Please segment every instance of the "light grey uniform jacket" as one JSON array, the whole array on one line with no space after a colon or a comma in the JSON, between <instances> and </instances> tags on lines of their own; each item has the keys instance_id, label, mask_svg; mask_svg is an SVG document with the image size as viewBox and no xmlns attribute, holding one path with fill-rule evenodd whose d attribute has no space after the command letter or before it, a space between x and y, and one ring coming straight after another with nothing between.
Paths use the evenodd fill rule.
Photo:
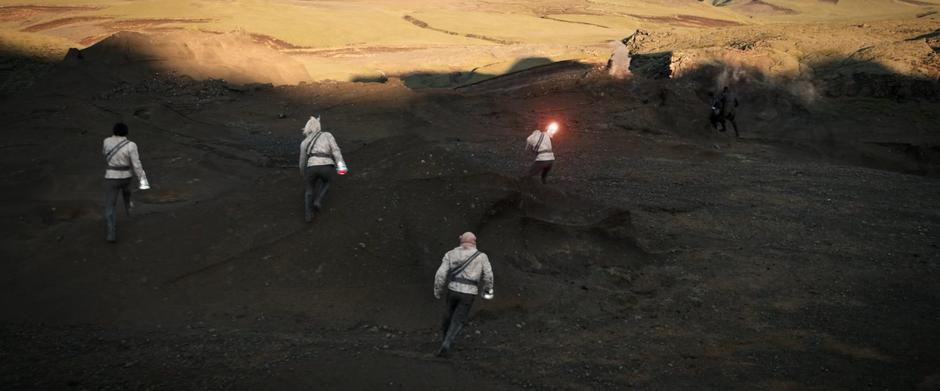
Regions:
<instances>
[{"instance_id":1,"label":"light grey uniform jacket","mask_svg":"<svg viewBox=\"0 0 940 391\"><path fill-rule=\"evenodd\" d=\"M447 282L447 288L452 291L474 295L479 294L478 285L475 281L481 281L484 291L492 290L494 285L494 277L490 263L486 254L481 252L463 271L448 282L450 271L458 268L478 250L475 246L465 247L461 246L447 252L444 256L441 264L435 275L434 290L435 297L440 297L443 292L444 286Z\"/></svg>"},{"instance_id":2,"label":"light grey uniform jacket","mask_svg":"<svg viewBox=\"0 0 940 391\"><path fill-rule=\"evenodd\" d=\"M555 159L552 149L551 135L547 132L542 132L539 130L535 130L527 139L526 150L536 152L536 161L550 161ZM541 139L541 143L539 143L540 137Z\"/></svg>"},{"instance_id":3,"label":"light grey uniform jacket","mask_svg":"<svg viewBox=\"0 0 940 391\"><path fill-rule=\"evenodd\" d=\"M314 133L304 139L300 145L299 167L302 172L305 167L321 165L334 165L339 162L344 162L340 149L331 133L321 131L318 139L315 133ZM316 142L313 146L309 157L307 157L307 148L314 138L317 138Z\"/></svg>"},{"instance_id":4,"label":"light grey uniform jacket","mask_svg":"<svg viewBox=\"0 0 940 391\"><path fill-rule=\"evenodd\" d=\"M146 179L146 175L142 167L139 157L137 145L133 142L129 142L115 152L111 159L107 162L109 167L131 167L139 179ZM126 140L126 137L120 136L112 136L103 140L102 152L105 157L110 150L114 147ZM134 175L130 169L120 170L106 169L105 176L106 179L121 179L130 178Z\"/></svg>"}]
</instances>

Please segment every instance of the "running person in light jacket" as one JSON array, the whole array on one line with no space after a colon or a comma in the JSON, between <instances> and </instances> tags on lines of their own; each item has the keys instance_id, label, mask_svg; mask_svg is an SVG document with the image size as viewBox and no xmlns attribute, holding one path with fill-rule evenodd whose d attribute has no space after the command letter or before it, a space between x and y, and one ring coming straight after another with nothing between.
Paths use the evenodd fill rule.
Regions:
<instances>
[{"instance_id":1,"label":"running person in light jacket","mask_svg":"<svg viewBox=\"0 0 940 391\"><path fill-rule=\"evenodd\" d=\"M553 132L549 130L534 130L526 141L526 150L535 154L535 160L527 173L526 177L531 177L535 175L540 175L542 184L546 183L547 176L552 168L554 161L554 155L552 151L552 142Z\"/></svg>"},{"instance_id":2,"label":"running person in light jacket","mask_svg":"<svg viewBox=\"0 0 940 391\"><path fill-rule=\"evenodd\" d=\"M329 188L334 169L341 175L346 174L346 166L339 147L331 133L322 131L319 118L311 116L303 129L304 140L300 143L299 167L305 183L305 222L311 222L315 214L320 211L323 199Z\"/></svg>"},{"instance_id":3,"label":"running person in light jacket","mask_svg":"<svg viewBox=\"0 0 940 391\"><path fill-rule=\"evenodd\" d=\"M113 127L113 135L103 140L102 151L107 165L105 173L105 209L104 214L107 226L107 233L106 240L112 243L116 242L116 204L118 196L122 195L126 213L130 215L133 204L131 197L131 181L135 173L139 179L139 189L145 190L150 188L145 172L142 167L139 157L137 145L126 137L130 131L125 123L116 123Z\"/></svg>"},{"instance_id":4,"label":"running person in light jacket","mask_svg":"<svg viewBox=\"0 0 940 391\"><path fill-rule=\"evenodd\" d=\"M445 284L447 289L446 304L446 310L442 325L442 344L436 356L446 356L467 318L476 296L481 293L480 287L482 284L482 292L484 299L492 299L494 283L493 272L487 255L476 249L476 236L469 231L460 236L460 246L449 251L445 254L435 276L434 287L434 297L440 299L444 292Z\"/></svg>"}]
</instances>

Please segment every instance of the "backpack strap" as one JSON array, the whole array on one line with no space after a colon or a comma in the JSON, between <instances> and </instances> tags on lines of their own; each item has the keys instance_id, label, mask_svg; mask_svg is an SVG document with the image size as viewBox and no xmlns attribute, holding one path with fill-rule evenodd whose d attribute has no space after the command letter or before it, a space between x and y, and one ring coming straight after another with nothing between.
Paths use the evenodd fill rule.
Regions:
<instances>
[{"instance_id":1,"label":"backpack strap","mask_svg":"<svg viewBox=\"0 0 940 391\"><path fill-rule=\"evenodd\" d=\"M315 135L312 140L308 145L305 152L305 161L309 160L310 157L315 154L312 153L314 147L317 141L322 134L322 131L318 131Z\"/></svg>"},{"instance_id":2,"label":"backpack strap","mask_svg":"<svg viewBox=\"0 0 940 391\"><path fill-rule=\"evenodd\" d=\"M452 280L466 269L467 266L476 258L482 253L478 250L473 254L459 267L451 271L449 275Z\"/></svg>"},{"instance_id":3,"label":"backpack strap","mask_svg":"<svg viewBox=\"0 0 940 391\"><path fill-rule=\"evenodd\" d=\"M106 164L110 166L110 162L111 160L117 152L125 146L130 143L130 141L126 139L124 140L113 147L105 154L105 160Z\"/></svg>"},{"instance_id":4,"label":"backpack strap","mask_svg":"<svg viewBox=\"0 0 940 391\"><path fill-rule=\"evenodd\" d=\"M544 151L540 151L540 148L545 136L545 132L540 132L540 136L538 141L534 149L534 153L538 156L542 153L548 153L552 151L550 150Z\"/></svg>"}]
</instances>

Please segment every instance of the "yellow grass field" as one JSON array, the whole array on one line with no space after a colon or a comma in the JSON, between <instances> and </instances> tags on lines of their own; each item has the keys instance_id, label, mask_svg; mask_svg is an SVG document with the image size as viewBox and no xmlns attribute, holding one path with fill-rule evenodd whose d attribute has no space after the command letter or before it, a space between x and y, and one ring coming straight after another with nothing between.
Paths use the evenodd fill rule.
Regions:
<instances>
[{"instance_id":1,"label":"yellow grass field","mask_svg":"<svg viewBox=\"0 0 940 391\"><path fill-rule=\"evenodd\" d=\"M930 0L921 2L880 0L806 1L784 0L735 2L723 7L712 6L709 1L677 0L627 1L410 1L373 0L355 1L244 0L240 1L205 0L121 1L109 0L23 1L0 1L0 48L50 58L61 57L69 47L85 48L119 31L160 32L175 30L191 30L220 33L241 31L287 54L304 65L312 79L350 80L421 72L443 74L474 71L479 74L499 74L518 69L522 59L605 61L609 53L608 42L623 38L637 29L686 33L690 36L738 26L916 18L938 7ZM530 60L521 66L541 64Z\"/></svg>"}]
</instances>

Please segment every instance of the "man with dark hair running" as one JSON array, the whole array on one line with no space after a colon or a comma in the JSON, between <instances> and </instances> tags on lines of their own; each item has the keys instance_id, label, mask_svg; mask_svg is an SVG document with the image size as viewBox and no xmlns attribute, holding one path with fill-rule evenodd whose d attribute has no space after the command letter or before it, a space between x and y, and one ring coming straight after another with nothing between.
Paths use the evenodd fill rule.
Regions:
<instances>
[{"instance_id":1,"label":"man with dark hair running","mask_svg":"<svg viewBox=\"0 0 940 391\"><path fill-rule=\"evenodd\" d=\"M107 225L107 233L106 240L112 243L116 242L116 214L115 210L118 194L122 195L126 213L130 215L133 204L131 197L131 181L135 172L139 180L139 189L145 190L150 188L148 180L140 162L137 144L127 139L129 130L127 125L123 123L116 123L113 127L113 136L104 139L102 152L107 166L105 174L105 210L104 214Z\"/></svg>"}]
</instances>

